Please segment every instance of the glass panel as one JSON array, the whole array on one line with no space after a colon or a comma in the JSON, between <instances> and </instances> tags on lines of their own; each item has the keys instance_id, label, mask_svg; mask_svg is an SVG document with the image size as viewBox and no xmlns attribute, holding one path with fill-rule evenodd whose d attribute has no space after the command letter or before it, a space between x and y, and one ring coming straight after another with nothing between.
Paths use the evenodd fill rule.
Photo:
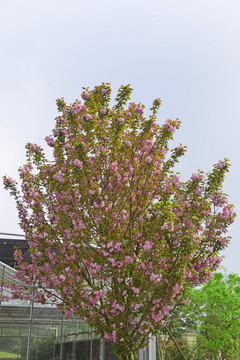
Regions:
<instances>
[{"instance_id":1,"label":"glass panel","mask_svg":"<svg viewBox=\"0 0 240 360\"><path fill-rule=\"evenodd\" d=\"M17 359L25 360L26 358L26 347L28 332L28 328L5 328L1 327L0 332L0 358Z\"/></svg>"},{"instance_id":2,"label":"glass panel","mask_svg":"<svg viewBox=\"0 0 240 360\"><path fill-rule=\"evenodd\" d=\"M40 324L38 325L34 325L32 329L31 339L30 360L48 360L53 358L54 356L55 335L55 329L52 328L50 324L44 326Z\"/></svg>"}]
</instances>

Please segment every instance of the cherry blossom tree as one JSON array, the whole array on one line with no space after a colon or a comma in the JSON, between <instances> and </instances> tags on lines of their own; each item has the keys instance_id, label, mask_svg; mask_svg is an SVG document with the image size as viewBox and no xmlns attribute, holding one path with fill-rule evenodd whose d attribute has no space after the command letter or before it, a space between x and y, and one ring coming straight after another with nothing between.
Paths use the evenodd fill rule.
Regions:
<instances>
[{"instance_id":1,"label":"cherry blossom tree","mask_svg":"<svg viewBox=\"0 0 240 360\"><path fill-rule=\"evenodd\" d=\"M198 171L187 181L181 181L179 173L173 171L174 166L187 149L182 144L170 151L169 142L180 125L179 119L166 121L162 126L157 121L157 112L161 104L160 99L154 100L148 117L144 117L144 104L129 102L132 90L129 85L120 87L114 107L110 103L111 88L108 82L92 89L83 88L82 102L77 100L68 106L63 98L56 101L60 114L56 119L56 125L51 136L46 137L46 141L53 151L53 159L47 160L41 147L35 144L27 143L26 164L19 169L21 187L9 177L4 177L4 184L16 201L20 222L30 248L32 260L31 264L24 264L20 250L14 254L18 264L18 278L27 284L35 286L35 299L43 303L47 300L55 303L69 317L73 314L79 314L102 337L114 344L116 354L123 360L133 359L137 356L139 349L144 347L150 335L155 333L163 326L175 302L183 299L186 286L206 282L220 263L219 252L227 246L229 238L226 234L227 228L234 220L235 214L222 189L225 174L230 166L228 160L219 161L208 174ZM25 291L15 288L14 296L27 298L27 286Z\"/></svg>"}]
</instances>

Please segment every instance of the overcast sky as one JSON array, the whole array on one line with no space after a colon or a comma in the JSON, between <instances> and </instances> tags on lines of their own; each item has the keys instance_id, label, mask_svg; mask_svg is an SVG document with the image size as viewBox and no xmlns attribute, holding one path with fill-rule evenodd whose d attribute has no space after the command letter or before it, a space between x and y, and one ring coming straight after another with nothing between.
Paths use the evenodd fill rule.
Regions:
<instances>
[{"instance_id":1,"label":"overcast sky","mask_svg":"<svg viewBox=\"0 0 240 360\"><path fill-rule=\"evenodd\" d=\"M1 176L6 174L17 179L17 168L25 162L25 144L29 141L45 146L44 137L50 134L55 123L54 119L57 114L55 102L56 98L63 96L69 103L80 97L82 86L93 86L105 82L111 82L114 95L120 85L130 83L134 89L133 100L143 102L149 108L153 99L160 97L163 102L159 116L160 123L167 119L179 117L183 125L176 135L176 141L188 146L188 151L179 168L184 180L199 169L209 171L214 163L225 157L230 158L232 166L225 183L224 192L228 193L239 214L240 207L239 177L240 173L239 163L240 75L240 0L100 0L46 0L0 0L0 123L1 127L0 136ZM20 233L14 201L0 183L0 232ZM231 228L232 242L227 251L224 252L227 271L240 273L240 243L239 239L240 225L239 217Z\"/></svg>"}]
</instances>

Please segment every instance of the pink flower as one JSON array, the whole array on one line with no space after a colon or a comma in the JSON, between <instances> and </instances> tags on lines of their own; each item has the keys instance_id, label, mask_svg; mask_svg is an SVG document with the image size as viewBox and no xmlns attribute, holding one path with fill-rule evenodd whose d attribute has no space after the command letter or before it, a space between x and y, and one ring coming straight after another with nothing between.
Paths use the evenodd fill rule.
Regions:
<instances>
[{"instance_id":1,"label":"pink flower","mask_svg":"<svg viewBox=\"0 0 240 360\"><path fill-rule=\"evenodd\" d=\"M162 225L161 230L167 230L168 228L168 224L166 222Z\"/></svg>"},{"instance_id":2,"label":"pink flower","mask_svg":"<svg viewBox=\"0 0 240 360\"><path fill-rule=\"evenodd\" d=\"M53 128L53 132L56 136L60 135L60 134L59 130L55 128L54 130Z\"/></svg>"},{"instance_id":3,"label":"pink flower","mask_svg":"<svg viewBox=\"0 0 240 360\"><path fill-rule=\"evenodd\" d=\"M144 250L146 251L151 250L152 246L152 242L148 241L146 241L143 247Z\"/></svg>"},{"instance_id":4,"label":"pink flower","mask_svg":"<svg viewBox=\"0 0 240 360\"><path fill-rule=\"evenodd\" d=\"M115 342L117 341L117 334L115 329L112 333L112 341Z\"/></svg>"},{"instance_id":5,"label":"pink flower","mask_svg":"<svg viewBox=\"0 0 240 360\"><path fill-rule=\"evenodd\" d=\"M203 177L200 175L194 173L193 175L192 173L191 179L194 180L198 180L198 181L202 180Z\"/></svg>"},{"instance_id":6,"label":"pink flower","mask_svg":"<svg viewBox=\"0 0 240 360\"><path fill-rule=\"evenodd\" d=\"M99 205L100 208L103 208L105 206L105 202L103 201L101 201Z\"/></svg>"},{"instance_id":7,"label":"pink flower","mask_svg":"<svg viewBox=\"0 0 240 360\"><path fill-rule=\"evenodd\" d=\"M222 169L224 165L222 161L221 163L220 160L217 164L217 167L220 169Z\"/></svg>"},{"instance_id":8,"label":"pink flower","mask_svg":"<svg viewBox=\"0 0 240 360\"><path fill-rule=\"evenodd\" d=\"M179 180L180 180L179 176L175 175L174 175L172 179L172 183L177 187L179 186Z\"/></svg>"},{"instance_id":9,"label":"pink flower","mask_svg":"<svg viewBox=\"0 0 240 360\"><path fill-rule=\"evenodd\" d=\"M222 239L221 237L220 242L222 246L226 246L227 244L226 240L223 238Z\"/></svg>"},{"instance_id":10,"label":"pink flower","mask_svg":"<svg viewBox=\"0 0 240 360\"><path fill-rule=\"evenodd\" d=\"M108 112L107 111L106 109L100 109L100 113L104 115Z\"/></svg>"},{"instance_id":11,"label":"pink flower","mask_svg":"<svg viewBox=\"0 0 240 360\"><path fill-rule=\"evenodd\" d=\"M147 156L146 159L147 162L150 163L152 162L152 157L151 156Z\"/></svg>"},{"instance_id":12,"label":"pink flower","mask_svg":"<svg viewBox=\"0 0 240 360\"><path fill-rule=\"evenodd\" d=\"M156 314L157 315L153 314L152 316L152 318L155 322L159 322L162 318L164 316L160 313Z\"/></svg>"},{"instance_id":13,"label":"pink flower","mask_svg":"<svg viewBox=\"0 0 240 360\"><path fill-rule=\"evenodd\" d=\"M86 117L86 121L87 120L93 119L93 116L89 114L86 114L85 119Z\"/></svg>"},{"instance_id":14,"label":"pink flower","mask_svg":"<svg viewBox=\"0 0 240 360\"><path fill-rule=\"evenodd\" d=\"M126 114L126 117L130 118L132 115L130 111L129 113L128 109L125 114Z\"/></svg>"},{"instance_id":15,"label":"pink flower","mask_svg":"<svg viewBox=\"0 0 240 360\"><path fill-rule=\"evenodd\" d=\"M168 119L163 126L170 132L174 132L176 129L176 127L172 125L171 124Z\"/></svg>"},{"instance_id":16,"label":"pink flower","mask_svg":"<svg viewBox=\"0 0 240 360\"><path fill-rule=\"evenodd\" d=\"M101 289L100 289L98 293L100 298L102 298L106 295L106 291Z\"/></svg>"},{"instance_id":17,"label":"pink flower","mask_svg":"<svg viewBox=\"0 0 240 360\"><path fill-rule=\"evenodd\" d=\"M140 304L136 303L135 304L134 302L133 307L135 310L139 310L140 306Z\"/></svg>"},{"instance_id":18,"label":"pink flower","mask_svg":"<svg viewBox=\"0 0 240 360\"><path fill-rule=\"evenodd\" d=\"M125 220L128 216L128 215L127 211L123 209L121 212L122 215Z\"/></svg>"},{"instance_id":19,"label":"pink flower","mask_svg":"<svg viewBox=\"0 0 240 360\"><path fill-rule=\"evenodd\" d=\"M83 164L79 159L75 159L73 162L74 165L79 167L81 170L83 166Z\"/></svg>"},{"instance_id":20,"label":"pink flower","mask_svg":"<svg viewBox=\"0 0 240 360\"><path fill-rule=\"evenodd\" d=\"M112 335L106 332L104 334L105 339L111 341L112 341Z\"/></svg>"},{"instance_id":21,"label":"pink flower","mask_svg":"<svg viewBox=\"0 0 240 360\"><path fill-rule=\"evenodd\" d=\"M112 162L111 166L116 170L117 170L117 166L118 164L117 160L113 162Z\"/></svg>"},{"instance_id":22,"label":"pink flower","mask_svg":"<svg viewBox=\"0 0 240 360\"><path fill-rule=\"evenodd\" d=\"M144 108L140 107L136 106L138 107L135 107L136 114L137 113L139 113L141 116L144 112Z\"/></svg>"},{"instance_id":23,"label":"pink flower","mask_svg":"<svg viewBox=\"0 0 240 360\"><path fill-rule=\"evenodd\" d=\"M108 244L107 242L107 247L108 249L112 247L113 246L113 242L111 241L110 240Z\"/></svg>"},{"instance_id":24,"label":"pink flower","mask_svg":"<svg viewBox=\"0 0 240 360\"><path fill-rule=\"evenodd\" d=\"M153 273L152 273L150 277L150 281L156 281L158 284L161 280L162 276L161 274L157 274L157 275Z\"/></svg>"},{"instance_id":25,"label":"pink flower","mask_svg":"<svg viewBox=\"0 0 240 360\"><path fill-rule=\"evenodd\" d=\"M121 249L121 244L122 246L121 242L117 242L114 247L116 251L120 251Z\"/></svg>"},{"instance_id":26,"label":"pink flower","mask_svg":"<svg viewBox=\"0 0 240 360\"><path fill-rule=\"evenodd\" d=\"M125 120L124 118L119 118L118 120L121 125Z\"/></svg>"},{"instance_id":27,"label":"pink flower","mask_svg":"<svg viewBox=\"0 0 240 360\"><path fill-rule=\"evenodd\" d=\"M180 291L182 287L180 285L176 284L173 289L173 292L176 294L178 294Z\"/></svg>"},{"instance_id":28,"label":"pink flower","mask_svg":"<svg viewBox=\"0 0 240 360\"><path fill-rule=\"evenodd\" d=\"M14 180L10 177L7 178L7 179L3 181L4 186L6 186L10 185L13 181Z\"/></svg>"},{"instance_id":29,"label":"pink flower","mask_svg":"<svg viewBox=\"0 0 240 360\"><path fill-rule=\"evenodd\" d=\"M53 146L55 141L54 140L52 137L46 137L45 140L47 144L47 145L52 146Z\"/></svg>"},{"instance_id":30,"label":"pink flower","mask_svg":"<svg viewBox=\"0 0 240 360\"><path fill-rule=\"evenodd\" d=\"M166 305L164 307L163 305L162 312L164 314L169 314L169 312L172 308L172 306Z\"/></svg>"},{"instance_id":31,"label":"pink flower","mask_svg":"<svg viewBox=\"0 0 240 360\"><path fill-rule=\"evenodd\" d=\"M133 263L133 260L131 256L125 256L125 259L126 263Z\"/></svg>"},{"instance_id":32,"label":"pink flower","mask_svg":"<svg viewBox=\"0 0 240 360\"><path fill-rule=\"evenodd\" d=\"M107 90L103 88L102 90L101 88L101 92L103 95L107 93Z\"/></svg>"},{"instance_id":33,"label":"pink flower","mask_svg":"<svg viewBox=\"0 0 240 360\"><path fill-rule=\"evenodd\" d=\"M132 290L135 294L139 294L140 290L139 288L133 287L131 288Z\"/></svg>"},{"instance_id":34,"label":"pink flower","mask_svg":"<svg viewBox=\"0 0 240 360\"><path fill-rule=\"evenodd\" d=\"M91 94L87 92L83 92L81 95L82 99L85 100L89 99L91 95Z\"/></svg>"},{"instance_id":35,"label":"pink flower","mask_svg":"<svg viewBox=\"0 0 240 360\"><path fill-rule=\"evenodd\" d=\"M77 105L74 105L74 110L75 108L76 113L80 113L80 112L82 108L83 107L79 104L75 104Z\"/></svg>"},{"instance_id":36,"label":"pink flower","mask_svg":"<svg viewBox=\"0 0 240 360\"><path fill-rule=\"evenodd\" d=\"M132 147L132 145L131 141L128 140L124 143L126 143L126 145L130 147L131 145Z\"/></svg>"},{"instance_id":37,"label":"pink flower","mask_svg":"<svg viewBox=\"0 0 240 360\"><path fill-rule=\"evenodd\" d=\"M64 177L61 172L58 172L54 174L53 177L53 178L61 183L64 183L65 179L64 181Z\"/></svg>"}]
</instances>

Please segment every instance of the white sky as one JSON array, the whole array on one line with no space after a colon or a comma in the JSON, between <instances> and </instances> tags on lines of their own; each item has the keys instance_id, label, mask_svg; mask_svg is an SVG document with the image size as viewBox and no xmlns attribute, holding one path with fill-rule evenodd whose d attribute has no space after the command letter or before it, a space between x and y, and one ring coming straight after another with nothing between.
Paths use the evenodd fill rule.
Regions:
<instances>
[{"instance_id":1,"label":"white sky","mask_svg":"<svg viewBox=\"0 0 240 360\"><path fill-rule=\"evenodd\" d=\"M198 169L209 171L212 164L227 156L231 161L232 166L226 180L224 191L228 193L238 213L240 196L238 178L240 174L239 162L240 68L240 0L105 0L46 0L0 0L0 126L0 144L1 176L5 174L17 178L17 168L25 162L25 145L28 141L43 145L45 136L49 135L55 123L54 119L57 114L55 103L56 98L64 96L67 101L71 102L80 97L82 86L93 86L105 82L111 82L114 94L121 85L130 83L134 89L133 100L143 102L148 108L154 98L161 97L163 104L159 116L159 122L172 118L180 117L183 126L176 136L176 141L188 146L188 151L179 168L184 179L188 177ZM14 201L0 183L0 232L20 232ZM231 227L232 242L225 254L226 258L223 265L227 267L227 271L240 273L240 243L239 239L240 219Z\"/></svg>"}]
</instances>

